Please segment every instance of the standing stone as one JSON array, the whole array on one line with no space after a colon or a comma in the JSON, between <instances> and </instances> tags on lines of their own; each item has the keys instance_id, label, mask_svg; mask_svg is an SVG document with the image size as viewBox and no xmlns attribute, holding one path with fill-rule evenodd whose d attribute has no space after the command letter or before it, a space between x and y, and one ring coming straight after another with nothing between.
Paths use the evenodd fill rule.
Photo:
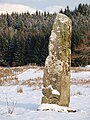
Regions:
<instances>
[{"instance_id":1,"label":"standing stone","mask_svg":"<svg viewBox=\"0 0 90 120\"><path fill-rule=\"evenodd\" d=\"M72 23L71 21L66 15L62 14L57 14L53 27L53 29L51 33L49 44L49 55L46 60L45 65L44 73L43 84L43 89L42 91L43 95L42 99L42 103L55 104L62 106L69 106L70 98L70 73L71 55L71 48L70 50L71 44L71 37Z\"/></svg>"}]
</instances>

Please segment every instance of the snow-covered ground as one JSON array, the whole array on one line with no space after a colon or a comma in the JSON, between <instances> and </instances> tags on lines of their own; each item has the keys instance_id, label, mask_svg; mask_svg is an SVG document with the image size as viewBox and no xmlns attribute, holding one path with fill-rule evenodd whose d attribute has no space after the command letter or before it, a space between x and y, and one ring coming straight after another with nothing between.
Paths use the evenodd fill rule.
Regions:
<instances>
[{"instance_id":1,"label":"snow-covered ground","mask_svg":"<svg viewBox=\"0 0 90 120\"><path fill-rule=\"evenodd\" d=\"M71 96L70 107L71 107L77 110L78 111L74 113L70 112L71 113L64 112L46 111L37 111L37 110L41 103L42 94L42 90L40 89L32 90L32 87L26 86L25 85L21 86L21 87L23 91L22 93L17 93L18 85L10 86L0 86L0 120L90 120L90 83L86 84L71 84L71 88L70 86L71 92ZM43 76L43 70L41 70L38 68L36 69L29 69L26 71L22 73L17 76L20 81L27 80L31 78L33 79L38 77L42 78ZM72 71L74 72L71 72L71 77L72 81L78 79L78 81L83 79L83 81L89 80L90 76L90 71L86 71L76 72ZM9 114L8 112L9 110L13 110L13 114ZM15 108L14 106L15 104ZM13 109L14 107L14 111Z\"/></svg>"},{"instance_id":2,"label":"snow-covered ground","mask_svg":"<svg viewBox=\"0 0 90 120\"><path fill-rule=\"evenodd\" d=\"M19 75L18 76L19 81L27 80L30 79L34 79L38 77L43 78L43 71L38 68L36 69L29 69L21 74Z\"/></svg>"},{"instance_id":3,"label":"snow-covered ground","mask_svg":"<svg viewBox=\"0 0 90 120\"><path fill-rule=\"evenodd\" d=\"M71 72L71 79L86 80L89 80L90 78L90 71L83 71L81 72Z\"/></svg>"}]
</instances>

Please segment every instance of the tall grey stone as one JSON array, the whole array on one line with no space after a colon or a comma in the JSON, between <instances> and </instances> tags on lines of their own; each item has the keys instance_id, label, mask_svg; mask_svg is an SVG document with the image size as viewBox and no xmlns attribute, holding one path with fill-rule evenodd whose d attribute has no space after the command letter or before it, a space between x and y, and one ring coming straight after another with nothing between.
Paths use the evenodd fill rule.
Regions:
<instances>
[{"instance_id":1,"label":"tall grey stone","mask_svg":"<svg viewBox=\"0 0 90 120\"><path fill-rule=\"evenodd\" d=\"M42 103L55 104L57 104L61 106L69 106L70 98L70 73L71 55L71 39L72 23L71 21L66 15L62 14L57 14L53 27L50 38L49 45L49 54L46 60L45 65L43 81L43 89L42 91L43 95L42 99Z\"/></svg>"}]
</instances>

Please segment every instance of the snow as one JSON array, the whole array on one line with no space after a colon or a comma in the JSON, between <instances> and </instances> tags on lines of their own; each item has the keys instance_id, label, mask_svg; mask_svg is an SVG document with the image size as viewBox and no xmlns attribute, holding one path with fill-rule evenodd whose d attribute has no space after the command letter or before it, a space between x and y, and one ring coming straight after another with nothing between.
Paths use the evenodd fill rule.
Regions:
<instances>
[{"instance_id":1,"label":"snow","mask_svg":"<svg viewBox=\"0 0 90 120\"><path fill-rule=\"evenodd\" d=\"M30 79L34 79L38 77L42 78L43 76L43 71L38 69L39 68L35 69L29 69L21 74L18 75L18 79L21 81Z\"/></svg>"},{"instance_id":2,"label":"snow","mask_svg":"<svg viewBox=\"0 0 90 120\"><path fill-rule=\"evenodd\" d=\"M90 65L88 65L84 67L86 70L90 70Z\"/></svg>"},{"instance_id":3,"label":"snow","mask_svg":"<svg viewBox=\"0 0 90 120\"><path fill-rule=\"evenodd\" d=\"M12 12L16 12L20 13L29 11L31 14L35 13L36 9L35 9L31 7L26 6L21 4L12 4L4 3L6 4L0 3L0 14L3 13L3 14L7 14L7 11L10 15ZM14 9L13 10L13 8L14 8Z\"/></svg>"},{"instance_id":4,"label":"snow","mask_svg":"<svg viewBox=\"0 0 90 120\"><path fill-rule=\"evenodd\" d=\"M86 80L90 79L90 71L84 71L80 72L73 72L75 73L71 72L71 79L79 79L77 80L83 79L81 80L86 79L88 79Z\"/></svg>"},{"instance_id":5,"label":"snow","mask_svg":"<svg viewBox=\"0 0 90 120\"><path fill-rule=\"evenodd\" d=\"M52 90L52 94L59 95L60 95L59 91L58 91L54 89Z\"/></svg>"},{"instance_id":6,"label":"snow","mask_svg":"<svg viewBox=\"0 0 90 120\"><path fill-rule=\"evenodd\" d=\"M47 110L59 112L65 112L72 111L76 112L76 110L69 107L61 106L60 106L56 104L49 104L45 103L47 104L41 104L38 109L38 110L42 111Z\"/></svg>"},{"instance_id":7,"label":"snow","mask_svg":"<svg viewBox=\"0 0 90 120\"><path fill-rule=\"evenodd\" d=\"M85 68L90 68L90 65L86 65L88 66L85 66Z\"/></svg>"},{"instance_id":8,"label":"snow","mask_svg":"<svg viewBox=\"0 0 90 120\"><path fill-rule=\"evenodd\" d=\"M31 88L26 86L22 86L23 88L23 93L19 94L17 92L17 86L1 86L0 89L0 120L33 120L52 120L63 120L67 118L69 118L66 120L89 120L90 118L90 95L89 90L90 92L90 87L84 86L79 86L75 85L71 86L71 97L70 107L73 108L77 110L77 112L73 113L67 113L66 109L67 111L67 108L64 109L66 112L60 113L61 112L55 112L61 109L63 108L56 105L47 106L52 109L51 110L53 109L53 111L37 111L41 104L42 92L41 90L31 90ZM6 95L8 98L10 102L11 98L12 100L17 101L17 102L16 106L12 115L8 114L7 112L6 99ZM76 95L72 94L72 93L76 91L74 90L82 92L82 95ZM45 106L46 105L42 106L45 107Z\"/></svg>"},{"instance_id":9,"label":"snow","mask_svg":"<svg viewBox=\"0 0 90 120\"><path fill-rule=\"evenodd\" d=\"M72 112L68 113L67 111L67 107L64 108L54 104L50 105L44 105L41 107L45 107L46 110L48 106L51 109L48 111L38 111L37 108L38 110L41 106L42 91L41 89L32 90L32 88L24 85L21 86L23 90L23 92L21 93L17 93L18 85L12 86L0 86L0 120L90 120L90 83L87 84L82 85L76 84L78 85L71 84L70 89L71 93L70 101L70 105L69 107L77 110L78 111L74 113ZM43 76L43 71L37 68L38 69L29 69L21 74L18 75L19 80L23 81L31 78L34 79L38 77L42 78ZM78 81L82 79L85 80L88 78L89 80L90 72L88 71L84 71L80 72L72 72L71 75L72 80L73 78L78 79ZM12 109L14 101L15 103L16 101L16 105L12 114L10 114L9 115L8 110L7 99L9 104L10 109ZM52 92L53 90L55 93L56 95L57 91L56 90L51 87L53 86L48 86L52 88ZM63 110L62 109L67 112L64 112L56 112L61 110Z\"/></svg>"},{"instance_id":10,"label":"snow","mask_svg":"<svg viewBox=\"0 0 90 120\"><path fill-rule=\"evenodd\" d=\"M54 88L50 85L46 88L51 88L52 92L52 94L59 95L60 95L59 91L55 90L57 89L52 89Z\"/></svg>"}]
</instances>

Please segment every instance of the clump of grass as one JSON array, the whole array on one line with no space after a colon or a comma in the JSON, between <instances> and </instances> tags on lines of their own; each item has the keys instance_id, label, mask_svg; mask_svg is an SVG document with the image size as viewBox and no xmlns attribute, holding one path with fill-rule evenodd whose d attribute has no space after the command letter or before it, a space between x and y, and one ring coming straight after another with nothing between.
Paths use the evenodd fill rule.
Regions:
<instances>
[{"instance_id":1,"label":"clump of grass","mask_svg":"<svg viewBox=\"0 0 90 120\"><path fill-rule=\"evenodd\" d=\"M23 87L21 86L17 86L17 93L23 93Z\"/></svg>"},{"instance_id":2,"label":"clump of grass","mask_svg":"<svg viewBox=\"0 0 90 120\"><path fill-rule=\"evenodd\" d=\"M42 78L38 77L34 79L30 79L26 81L28 82L26 83L30 88L31 86L33 90L40 89L41 89L42 85Z\"/></svg>"},{"instance_id":3,"label":"clump of grass","mask_svg":"<svg viewBox=\"0 0 90 120\"><path fill-rule=\"evenodd\" d=\"M17 101L13 100L15 99L9 98L11 99L7 98L6 99L7 106L8 114L13 114L15 108L17 103Z\"/></svg>"},{"instance_id":4,"label":"clump of grass","mask_svg":"<svg viewBox=\"0 0 90 120\"><path fill-rule=\"evenodd\" d=\"M72 93L71 96L76 96L81 95L83 94L79 91Z\"/></svg>"}]
</instances>

